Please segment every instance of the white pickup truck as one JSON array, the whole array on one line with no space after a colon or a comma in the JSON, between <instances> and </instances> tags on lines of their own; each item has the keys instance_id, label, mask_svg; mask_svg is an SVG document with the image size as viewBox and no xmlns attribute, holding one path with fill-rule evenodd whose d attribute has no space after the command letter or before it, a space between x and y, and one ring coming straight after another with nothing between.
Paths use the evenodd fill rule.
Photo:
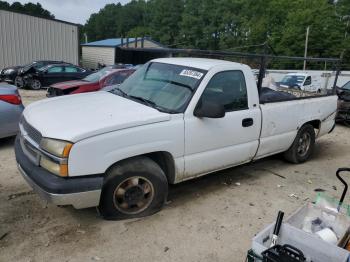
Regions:
<instances>
[{"instance_id":1,"label":"white pickup truck","mask_svg":"<svg viewBox=\"0 0 350 262\"><path fill-rule=\"evenodd\" d=\"M20 133L16 139L15 150L19 169L25 179L40 196L57 205L73 205L76 209L97 206L105 218L119 219L149 215L161 209L167 198L168 185L197 177L212 172L246 163L271 155L283 152L289 162L301 163L307 160L312 152L316 138L332 131L337 107L337 95L260 104L256 82L249 66L226 61L195 58L163 58L148 62L117 88L109 92L99 92L47 99L33 103L25 109L20 125Z\"/></svg>"}]
</instances>

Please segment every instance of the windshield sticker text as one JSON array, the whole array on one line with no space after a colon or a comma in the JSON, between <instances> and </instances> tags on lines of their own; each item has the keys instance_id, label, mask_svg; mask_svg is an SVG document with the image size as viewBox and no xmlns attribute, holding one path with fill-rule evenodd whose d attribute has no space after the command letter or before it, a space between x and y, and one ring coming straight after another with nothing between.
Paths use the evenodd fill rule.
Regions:
<instances>
[{"instance_id":1,"label":"windshield sticker text","mask_svg":"<svg viewBox=\"0 0 350 262\"><path fill-rule=\"evenodd\" d=\"M203 75L203 73L196 71L185 69L186 70L181 70L183 71L179 74L182 76L193 77L191 78L201 79Z\"/></svg>"}]
</instances>

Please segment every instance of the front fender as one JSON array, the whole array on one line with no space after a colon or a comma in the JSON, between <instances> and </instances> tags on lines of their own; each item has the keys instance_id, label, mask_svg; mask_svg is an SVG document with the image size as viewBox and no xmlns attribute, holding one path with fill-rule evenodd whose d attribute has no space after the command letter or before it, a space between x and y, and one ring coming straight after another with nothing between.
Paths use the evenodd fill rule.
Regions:
<instances>
[{"instance_id":1,"label":"front fender","mask_svg":"<svg viewBox=\"0 0 350 262\"><path fill-rule=\"evenodd\" d=\"M108 168L115 163L128 158L153 152L164 151L169 153L173 156L176 168L180 173L184 167L183 161L184 147L184 135L183 118L149 125L141 126L120 130L99 135L82 140L74 144L70 153L68 162L69 176L80 176L105 173Z\"/></svg>"}]
</instances>

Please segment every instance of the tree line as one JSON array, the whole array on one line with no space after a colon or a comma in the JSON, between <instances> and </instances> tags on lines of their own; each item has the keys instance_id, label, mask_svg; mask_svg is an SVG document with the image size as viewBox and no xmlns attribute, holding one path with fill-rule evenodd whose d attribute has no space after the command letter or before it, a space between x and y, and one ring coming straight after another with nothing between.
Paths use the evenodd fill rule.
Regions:
<instances>
[{"instance_id":1,"label":"tree line","mask_svg":"<svg viewBox=\"0 0 350 262\"><path fill-rule=\"evenodd\" d=\"M17 12L25 14L32 15L45 18L55 18L53 14L52 14L47 10L42 7L40 3L35 3L37 4L31 3L22 4L19 2L15 2L11 4L5 1L0 1L0 9L10 11Z\"/></svg>"},{"instance_id":2,"label":"tree line","mask_svg":"<svg viewBox=\"0 0 350 262\"><path fill-rule=\"evenodd\" d=\"M91 15L83 29L90 41L119 37L131 37L150 36L155 40L172 47L210 49L215 50L231 50L249 52L261 52L262 43L268 43L272 52L279 55L304 56L305 34L306 28L310 26L308 56L315 57L339 57L342 52L350 47L350 0L344 0L333 1L327 0L192 0L134 0L124 5L119 3L107 5L97 13ZM350 55L345 53L345 64L350 70ZM281 65L289 67L293 66L281 61Z\"/></svg>"},{"instance_id":3,"label":"tree line","mask_svg":"<svg viewBox=\"0 0 350 262\"><path fill-rule=\"evenodd\" d=\"M305 37L306 27L310 28L308 51L308 56L315 57L338 57L345 50L343 67L350 70L350 52L346 51L350 48L350 0L344 0L187 0L133 0L124 5L119 3L108 4L97 13L92 14L81 30L81 41L84 41L83 33L87 34L89 42L108 38L148 36L161 43L170 47L185 48L193 48L217 50L230 50L246 52L260 53L267 50L262 50L262 44L267 43L269 47L268 51L278 55L304 56ZM43 9L40 4L27 3L23 5L17 1L11 4L0 0L0 9L14 11L49 18L55 18L48 10ZM296 67L295 63L284 61L275 61L273 66L278 67L292 68ZM318 69L322 65L315 65ZM309 64L309 69L314 65Z\"/></svg>"}]
</instances>

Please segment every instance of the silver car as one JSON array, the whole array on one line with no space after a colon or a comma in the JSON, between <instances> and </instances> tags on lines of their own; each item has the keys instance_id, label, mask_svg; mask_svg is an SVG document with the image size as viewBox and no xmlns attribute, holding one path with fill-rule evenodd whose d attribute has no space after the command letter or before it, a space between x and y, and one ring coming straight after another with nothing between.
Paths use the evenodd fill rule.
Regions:
<instances>
[{"instance_id":1,"label":"silver car","mask_svg":"<svg viewBox=\"0 0 350 262\"><path fill-rule=\"evenodd\" d=\"M2 138L16 135L18 131L19 127L18 123L24 108L21 98L16 86L11 85L4 83L0 83L0 138Z\"/></svg>"}]
</instances>

